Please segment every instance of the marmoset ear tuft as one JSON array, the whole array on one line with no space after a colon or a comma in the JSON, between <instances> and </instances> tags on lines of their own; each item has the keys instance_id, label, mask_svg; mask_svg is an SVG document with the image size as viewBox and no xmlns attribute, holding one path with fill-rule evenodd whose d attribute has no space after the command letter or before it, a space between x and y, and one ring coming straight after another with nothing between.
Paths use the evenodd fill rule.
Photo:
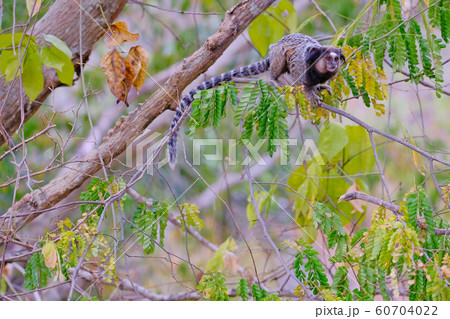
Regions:
<instances>
[{"instance_id":1,"label":"marmoset ear tuft","mask_svg":"<svg viewBox=\"0 0 450 319\"><path fill-rule=\"evenodd\" d=\"M313 47L315 46L306 49L306 56L305 61L307 66L311 66L321 55L322 51L322 48L320 47Z\"/></svg>"},{"instance_id":2,"label":"marmoset ear tuft","mask_svg":"<svg viewBox=\"0 0 450 319\"><path fill-rule=\"evenodd\" d=\"M346 59L342 52L342 49L339 49L339 54L340 58L342 61L342 63L345 63L346 61Z\"/></svg>"}]
</instances>

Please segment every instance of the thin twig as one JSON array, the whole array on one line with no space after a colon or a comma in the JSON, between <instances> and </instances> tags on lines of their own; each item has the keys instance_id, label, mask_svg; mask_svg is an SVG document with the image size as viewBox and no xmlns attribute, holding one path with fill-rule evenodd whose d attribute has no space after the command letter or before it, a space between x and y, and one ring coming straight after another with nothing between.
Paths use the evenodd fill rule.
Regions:
<instances>
[{"instance_id":1,"label":"thin twig","mask_svg":"<svg viewBox=\"0 0 450 319\"><path fill-rule=\"evenodd\" d=\"M221 13L213 12L194 12L179 10L170 9L164 8L151 4L136 0L129 0L127 1L133 3L158 9L159 10L175 13L181 14L198 15L222 15Z\"/></svg>"},{"instance_id":2,"label":"thin twig","mask_svg":"<svg viewBox=\"0 0 450 319\"><path fill-rule=\"evenodd\" d=\"M334 24L330 18L320 7L315 0L311 0L311 1L319 12L327 19L332 28L335 34L336 32L337 34L337 30Z\"/></svg>"},{"instance_id":3,"label":"thin twig","mask_svg":"<svg viewBox=\"0 0 450 319\"><path fill-rule=\"evenodd\" d=\"M383 200L367 194L357 191L352 191L341 196L339 201L349 201L358 199L367 202L383 207L391 211L397 216L401 216L404 214L400 211L400 207L395 204L387 202ZM434 233L436 235L450 235L450 228L446 229L435 228ZM418 221L418 226L423 229L427 231L427 228L422 222Z\"/></svg>"}]
</instances>

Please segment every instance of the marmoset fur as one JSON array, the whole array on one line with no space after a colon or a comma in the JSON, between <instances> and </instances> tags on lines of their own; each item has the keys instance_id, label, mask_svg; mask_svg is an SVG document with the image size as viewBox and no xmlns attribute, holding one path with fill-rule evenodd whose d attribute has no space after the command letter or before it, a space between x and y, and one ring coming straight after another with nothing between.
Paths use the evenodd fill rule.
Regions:
<instances>
[{"instance_id":1,"label":"marmoset fur","mask_svg":"<svg viewBox=\"0 0 450 319\"><path fill-rule=\"evenodd\" d=\"M247 77L253 75L257 75L269 71L271 81L276 85L280 87L285 86L298 86L303 85L306 94L313 106L318 106L321 101L318 93L325 88L332 95L331 88L327 85L322 85L337 75L338 72L345 59L340 49L330 46L323 46L317 41L311 37L300 33L295 33L283 37L277 43L270 45L269 57L261 61L227 72L203 82L184 96L176 110L176 113L171 124L169 135L171 134L168 143L169 165L174 168L176 161L176 154L177 134L180 123L185 115L190 111L190 106L197 91L207 90L218 86L223 82L230 81L234 78Z\"/></svg>"}]
</instances>

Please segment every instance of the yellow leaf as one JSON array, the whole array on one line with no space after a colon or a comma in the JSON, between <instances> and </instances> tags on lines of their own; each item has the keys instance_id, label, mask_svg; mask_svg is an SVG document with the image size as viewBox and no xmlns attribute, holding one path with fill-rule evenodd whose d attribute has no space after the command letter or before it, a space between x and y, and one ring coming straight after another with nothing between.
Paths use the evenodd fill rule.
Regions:
<instances>
[{"instance_id":1,"label":"yellow leaf","mask_svg":"<svg viewBox=\"0 0 450 319\"><path fill-rule=\"evenodd\" d=\"M44 245L42 249L42 253L44 256L44 261L46 266L51 269L55 267L56 266L57 258L57 249L55 244L53 241L49 241Z\"/></svg>"},{"instance_id":2,"label":"yellow leaf","mask_svg":"<svg viewBox=\"0 0 450 319\"><path fill-rule=\"evenodd\" d=\"M105 43L108 48L113 49L126 41L131 42L137 41L139 38L139 33L134 34L129 32L127 28L127 23L125 22L119 21L110 26L110 29L107 30L105 39Z\"/></svg>"},{"instance_id":3,"label":"yellow leaf","mask_svg":"<svg viewBox=\"0 0 450 319\"><path fill-rule=\"evenodd\" d=\"M148 61L149 57L148 52L141 46L136 46L131 48L128 54L127 59L131 64L134 70L135 75L133 81L133 85L137 91L143 86L147 72Z\"/></svg>"},{"instance_id":4,"label":"yellow leaf","mask_svg":"<svg viewBox=\"0 0 450 319\"><path fill-rule=\"evenodd\" d=\"M42 0L26 0L26 5L29 16L31 17L38 13L40 9L42 2Z\"/></svg>"},{"instance_id":5,"label":"yellow leaf","mask_svg":"<svg viewBox=\"0 0 450 319\"><path fill-rule=\"evenodd\" d=\"M412 151L412 153L414 164L417 170L424 176L426 176L426 167L421 156L416 152L414 151ZM411 137L409 137L410 144L416 146L414 139Z\"/></svg>"},{"instance_id":6,"label":"yellow leaf","mask_svg":"<svg viewBox=\"0 0 450 319\"><path fill-rule=\"evenodd\" d=\"M450 188L450 184L446 184L448 185L445 185L441 188L442 190L443 195L446 206L450 205L449 204L449 198Z\"/></svg>"}]
</instances>

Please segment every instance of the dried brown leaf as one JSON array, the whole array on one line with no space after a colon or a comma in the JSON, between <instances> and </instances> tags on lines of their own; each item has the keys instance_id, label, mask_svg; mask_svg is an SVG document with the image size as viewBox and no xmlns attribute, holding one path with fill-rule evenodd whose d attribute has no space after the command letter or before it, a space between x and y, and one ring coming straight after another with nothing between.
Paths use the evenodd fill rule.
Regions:
<instances>
[{"instance_id":1,"label":"dried brown leaf","mask_svg":"<svg viewBox=\"0 0 450 319\"><path fill-rule=\"evenodd\" d=\"M229 251L226 251L223 257L224 266L226 269L230 269L233 273L237 273L239 268L239 265L237 256L233 253Z\"/></svg>"},{"instance_id":2,"label":"dried brown leaf","mask_svg":"<svg viewBox=\"0 0 450 319\"><path fill-rule=\"evenodd\" d=\"M128 107L127 99L128 93L132 85L135 75L134 70L130 62L125 59L114 49L103 56L101 61L100 66L103 70L105 75L107 78L110 89L113 95L117 97L119 101L123 101Z\"/></svg>"},{"instance_id":3,"label":"dried brown leaf","mask_svg":"<svg viewBox=\"0 0 450 319\"><path fill-rule=\"evenodd\" d=\"M125 22L119 21L110 26L110 29L107 30L105 39L105 43L108 48L113 49L119 45L120 45L126 41L131 42L137 41L139 38L139 33L130 33L127 28L127 23Z\"/></svg>"},{"instance_id":4,"label":"dried brown leaf","mask_svg":"<svg viewBox=\"0 0 450 319\"><path fill-rule=\"evenodd\" d=\"M135 77L133 80L133 85L137 91L143 86L147 72L147 70L149 55L147 51L141 46L136 46L131 48L128 54L127 59L132 65L135 73Z\"/></svg>"}]
</instances>

